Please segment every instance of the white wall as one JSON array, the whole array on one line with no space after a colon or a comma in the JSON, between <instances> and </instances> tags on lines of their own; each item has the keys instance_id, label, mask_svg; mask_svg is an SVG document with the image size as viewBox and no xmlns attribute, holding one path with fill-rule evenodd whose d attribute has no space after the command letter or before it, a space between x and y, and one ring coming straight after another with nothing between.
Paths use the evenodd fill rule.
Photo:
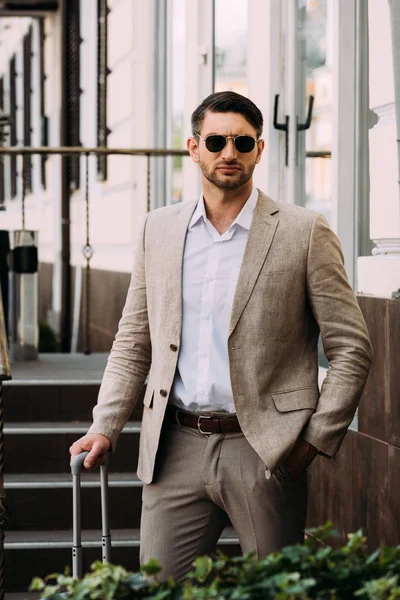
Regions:
<instances>
[{"instance_id":1,"label":"white wall","mask_svg":"<svg viewBox=\"0 0 400 600\"><path fill-rule=\"evenodd\" d=\"M374 256L360 258L358 266L358 292L390 298L393 292L400 288L400 203L399 199L397 141L391 31L389 2L380 0L369 0L369 75L370 107L374 114L372 114L369 142L370 150L370 236L377 246L373 251Z\"/></svg>"}]
</instances>

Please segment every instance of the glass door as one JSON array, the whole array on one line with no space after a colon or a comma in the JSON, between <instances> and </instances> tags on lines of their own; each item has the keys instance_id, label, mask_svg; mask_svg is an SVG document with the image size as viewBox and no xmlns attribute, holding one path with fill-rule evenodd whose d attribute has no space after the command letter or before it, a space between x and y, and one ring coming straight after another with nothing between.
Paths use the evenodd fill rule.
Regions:
<instances>
[{"instance_id":1,"label":"glass door","mask_svg":"<svg viewBox=\"0 0 400 600\"><path fill-rule=\"evenodd\" d=\"M283 0L280 6L281 60L273 67L281 72L280 87L276 87L273 126L280 135L281 149L279 199L312 209L324 215L341 240L349 281L355 285L356 263L367 223L365 205L368 201L364 183L368 175L368 157L361 147L368 135L367 95L369 87L364 83L368 52L363 34L367 24L364 0Z\"/></svg>"},{"instance_id":2,"label":"glass door","mask_svg":"<svg viewBox=\"0 0 400 600\"><path fill-rule=\"evenodd\" d=\"M305 130L303 142L305 146L304 183L302 202L304 206L321 213L332 223L332 159L333 105L333 5L331 0L299 0L299 41L301 45L301 74L305 99L307 103L306 112L312 116L309 128Z\"/></svg>"},{"instance_id":3,"label":"glass door","mask_svg":"<svg viewBox=\"0 0 400 600\"><path fill-rule=\"evenodd\" d=\"M333 102L333 78L332 67L333 45L333 22L332 3L336 0L284 0L281 14L283 34L283 81L282 94L276 94L274 110L274 126L284 134L284 172L281 180L283 185L282 194L284 201L311 208L323 213L330 221L332 212L332 183L331 166L332 144Z\"/></svg>"}]
</instances>

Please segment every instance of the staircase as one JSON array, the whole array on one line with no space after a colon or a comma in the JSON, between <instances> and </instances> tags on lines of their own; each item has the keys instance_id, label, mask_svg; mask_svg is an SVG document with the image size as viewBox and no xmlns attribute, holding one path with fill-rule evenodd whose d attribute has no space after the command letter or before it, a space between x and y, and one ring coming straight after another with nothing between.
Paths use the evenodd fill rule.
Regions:
<instances>
[{"instance_id":1,"label":"staircase","mask_svg":"<svg viewBox=\"0 0 400 600\"><path fill-rule=\"evenodd\" d=\"M71 564L72 526L72 481L69 468L69 447L75 440L86 432L90 424L92 408L96 402L102 374L106 361L106 355L99 354L90 356L74 355L42 355L38 363L23 363L12 365L13 380L4 384L4 424L5 455L4 462L6 500L11 516L5 539L5 575L6 599L10 600L18 593L25 593L33 577L62 571ZM109 471L110 522L112 533L112 561L132 570L138 569L140 512L142 485L135 473L137 463L141 413L139 402L119 439L117 450L110 458ZM98 471L82 475L82 519L84 555L84 570L88 571L92 562L101 557L100 485ZM240 552L233 530L227 529L219 542L227 554Z\"/></svg>"}]
</instances>

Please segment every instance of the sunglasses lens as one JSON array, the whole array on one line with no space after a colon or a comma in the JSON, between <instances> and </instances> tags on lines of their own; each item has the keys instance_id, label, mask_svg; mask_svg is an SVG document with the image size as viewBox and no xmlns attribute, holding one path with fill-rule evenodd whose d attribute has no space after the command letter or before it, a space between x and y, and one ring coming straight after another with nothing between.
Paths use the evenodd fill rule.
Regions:
<instances>
[{"instance_id":1,"label":"sunglasses lens","mask_svg":"<svg viewBox=\"0 0 400 600\"><path fill-rule=\"evenodd\" d=\"M238 136L235 140L235 145L237 149L240 153L247 153L251 152L254 148L256 142L254 138L250 136L242 135L243 136Z\"/></svg>"},{"instance_id":2,"label":"sunglasses lens","mask_svg":"<svg viewBox=\"0 0 400 600\"><path fill-rule=\"evenodd\" d=\"M205 142L206 148L211 152L215 152L213 153L219 152L224 148L226 144L226 140L224 136L220 135L211 135L206 138Z\"/></svg>"}]
</instances>

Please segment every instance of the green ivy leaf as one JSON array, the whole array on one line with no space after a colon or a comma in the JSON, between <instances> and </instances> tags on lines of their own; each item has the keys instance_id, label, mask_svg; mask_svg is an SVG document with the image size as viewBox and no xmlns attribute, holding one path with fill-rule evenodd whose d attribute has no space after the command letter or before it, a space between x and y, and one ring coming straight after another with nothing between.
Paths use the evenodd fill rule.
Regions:
<instances>
[{"instance_id":1,"label":"green ivy leaf","mask_svg":"<svg viewBox=\"0 0 400 600\"><path fill-rule=\"evenodd\" d=\"M45 584L44 580L38 577L34 577L29 587L29 591L42 591L45 587L46 584Z\"/></svg>"},{"instance_id":2,"label":"green ivy leaf","mask_svg":"<svg viewBox=\"0 0 400 600\"><path fill-rule=\"evenodd\" d=\"M193 577L197 579L199 582L204 583L212 571L213 563L212 559L208 556L203 556L195 559L193 566L194 568L193 573Z\"/></svg>"},{"instance_id":3,"label":"green ivy leaf","mask_svg":"<svg viewBox=\"0 0 400 600\"><path fill-rule=\"evenodd\" d=\"M141 567L141 570L145 575L150 576L155 575L160 572L162 568L160 564L157 560L153 559L151 559L147 564Z\"/></svg>"}]
</instances>

